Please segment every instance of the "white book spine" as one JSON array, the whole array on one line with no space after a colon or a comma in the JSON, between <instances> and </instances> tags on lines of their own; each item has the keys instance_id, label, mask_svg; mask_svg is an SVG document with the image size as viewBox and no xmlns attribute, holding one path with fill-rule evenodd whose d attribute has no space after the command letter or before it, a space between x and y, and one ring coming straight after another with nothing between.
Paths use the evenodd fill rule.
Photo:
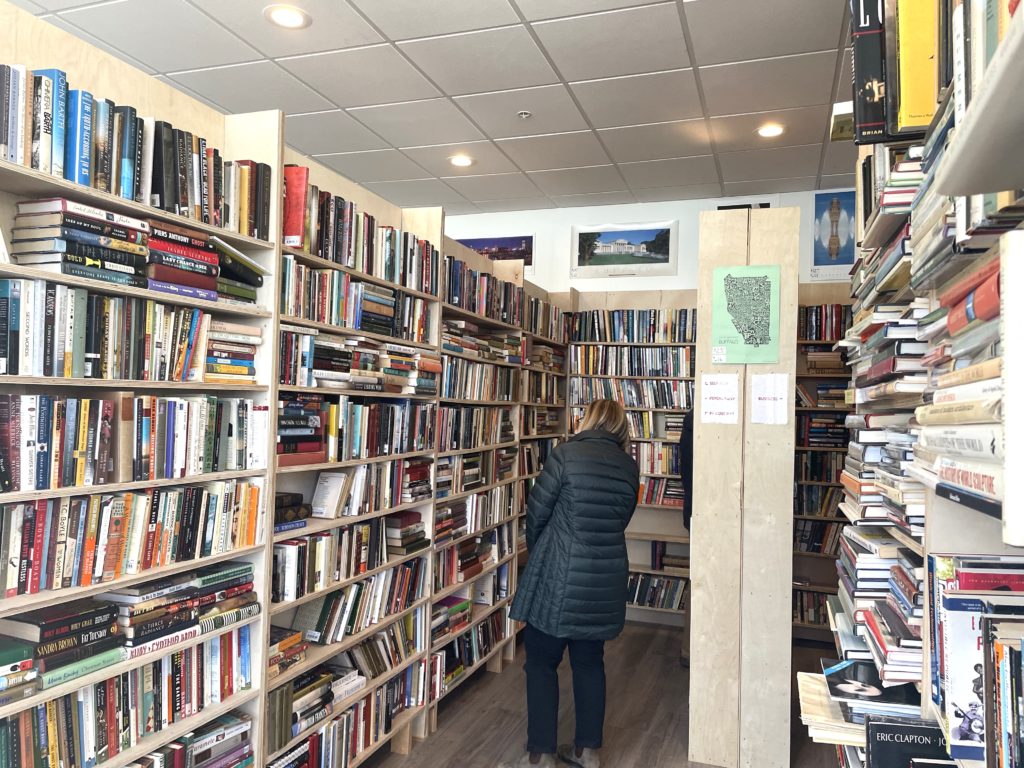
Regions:
<instances>
[{"instance_id":1,"label":"white book spine","mask_svg":"<svg viewBox=\"0 0 1024 768\"><path fill-rule=\"evenodd\" d=\"M1001 274L1001 337L1003 348L1002 387L1005 392L1019 391L1024 381L1024 359L1016 353L1015 344L1019 339L1021 324L1024 320L1024 301L1020 301L1024 287L1024 231L1017 230L1003 235L1000 244ZM1003 459L1006 467L1021 468L1024 455L1024 404L1019 396L1005 398L1003 405L1004 432ZM1006 484L1003 495L1003 542L1013 546L1024 546L1024 491L1019 483L1011 482Z\"/></svg>"}]
</instances>

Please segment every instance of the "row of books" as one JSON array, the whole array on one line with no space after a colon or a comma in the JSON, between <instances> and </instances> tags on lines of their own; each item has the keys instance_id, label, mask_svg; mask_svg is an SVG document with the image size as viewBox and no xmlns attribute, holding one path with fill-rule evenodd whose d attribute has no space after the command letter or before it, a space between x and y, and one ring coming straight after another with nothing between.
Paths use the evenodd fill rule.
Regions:
<instances>
[{"instance_id":1,"label":"row of books","mask_svg":"<svg viewBox=\"0 0 1024 768\"><path fill-rule=\"evenodd\" d=\"M451 542L514 517L516 513L515 503L516 499L512 485L505 484L436 506L434 518L434 542L437 549Z\"/></svg>"},{"instance_id":2,"label":"row of books","mask_svg":"<svg viewBox=\"0 0 1024 768\"><path fill-rule=\"evenodd\" d=\"M835 303L818 305L800 306L798 310L797 335L798 339L806 341L827 341L832 342L841 340L845 335L845 330L852 323L852 309L851 305Z\"/></svg>"},{"instance_id":3,"label":"row of books","mask_svg":"<svg viewBox=\"0 0 1024 768\"><path fill-rule=\"evenodd\" d=\"M838 483L847 460L845 455L839 452L816 452L798 451L796 459L796 476L799 482L819 482Z\"/></svg>"},{"instance_id":4,"label":"row of books","mask_svg":"<svg viewBox=\"0 0 1024 768\"><path fill-rule=\"evenodd\" d=\"M655 540L650 542L650 568L667 574L684 576L688 575L690 564L690 559L688 554L668 551L670 543L662 540ZM675 541L671 543L675 547Z\"/></svg>"},{"instance_id":5,"label":"row of books","mask_svg":"<svg viewBox=\"0 0 1024 768\"><path fill-rule=\"evenodd\" d=\"M161 210L265 240L269 238L271 166L249 160L225 161L219 150L208 144L205 138L152 117L139 116L135 108L95 96L86 89L70 89L67 73L59 69L28 70L23 64L0 64L0 156L5 160Z\"/></svg>"},{"instance_id":6,"label":"row of books","mask_svg":"<svg viewBox=\"0 0 1024 768\"><path fill-rule=\"evenodd\" d=\"M267 730L267 749L272 752L278 751L294 737L314 724L332 715L333 705L364 689L368 679L354 667L339 661L332 664L319 666L288 683L270 691L268 711L270 718Z\"/></svg>"},{"instance_id":7,"label":"row of books","mask_svg":"<svg viewBox=\"0 0 1024 768\"><path fill-rule=\"evenodd\" d=\"M793 539L794 543L794 551L823 554L838 555L839 551L840 539L845 523L798 519L794 523Z\"/></svg>"},{"instance_id":8,"label":"row of books","mask_svg":"<svg viewBox=\"0 0 1024 768\"><path fill-rule=\"evenodd\" d=\"M489 361L499 361L521 365L525 360L524 343L515 331L490 331L481 329L477 324L462 319L450 318L442 318L441 350L471 357L476 357Z\"/></svg>"},{"instance_id":9,"label":"row of books","mask_svg":"<svg viewBox=\"0 0 1024 768\"><path fill-rule=\"evenodd\" d=\"M650 506L666 506L683 508L685 501L685 493L681 481L673 478L653 477L645 477L641 479L638 498L641 505Z\"/></svg>"},{"instance_id":10,"label":"row of books","mask_svg":"<svg viewBox=\"0 0 1024 768\"><path fill-rule=\"evenodd\" d=\"M645 411L639 410L635 411L627 411L626 415L629 423L631 439L652 440L656 442L678 442L680 438L684 415L682 414Z\"/></svg>"},{"instance_id":11,"label":"row of books","mask_svg":"<svg viewBox=\"0 0 1024 768\"><path fill-rule=\"evenodd\" d=\"M683 611L686 590L690 587L688 578L671 576L660 576L643 573L630 573L627 588L627 605L675 611Z\"/></svg>"},{"instance_id":12,"label":"row of books","mask_svg":"<svg viewBox=\"0 0 1024 768\"><path fill-rule=\"evenodd\" d=\"M796 439L798 445L810 447L846 447L849 437L845 424L846 420L844 414L816 413L812 414L802 413L797 415L797 428Z\"/></svg>"},{"instance_id":13,"label":"row of books","mask_svg":"<svg viewBox=\"0 0 1024 768\"><path fill-rule=\"evenodd\" d=\"M477 400L483 402L516 402L519 394L519 371L514 368L489 364L446 355L443 358L443 375L439 393L442 398Z\"/></svg>"},{"instance_id":14,"label":"row of books","mask_svg":"<svg viewBox=\"0 0 1024 768\"><path fill-rule=\"evenodd\" d=\"M543 373L535 371L526 371L522 395L530 404L564 405L564 377L549 373Z\"/></svg>"},{"instance_id":15,"label":"row of books","mask_svg":"<svg viewBox=\"0 0 1024 768\"><path fill-rule=\"evenodd\" d=\"M470 672L496 649L509 634L509 620L507 614L507 609L503 608L489 616L470 630L458 636L439 651L431 655L431 681L430 700L437 700L447 692L455 682Z\"/></svg>"},{"instance_id":16,"label":"row of books","mask_svg":"<svg viewBox=\"0 0 1024 768\"><path fill-rule=\"evenodd\" d=\"M563 432L563 416L562 409L557 407L527 407L522 411L523 437L557 434Z\"/></svg>"},{"instance_id":17,"label":"row of books","mask_svg":"<svg viewBox=\"0 0 1024 768\"><path fill-rule=\"evenodd\" d=\"M696 343L696 309L647 309L643 310L594 310L577 312L572 316L571 341L576 342L656 343Z\"/></svg>"},{"instance_id":18,"label":"row of books","mask_svg":"<svg viewBox=\"0 0 1024 768\"><path fill-rule=\"evenodd\" d=\"M846 374L845 364L842 352L833 350L827 347L823 348L816 345L805 345L802 349L802 369L801 374L812 377L816 375L821 376L841 374Z\"/></svg>"},{"instance_id":19,"label":"row of books","mask_svg":"<svg viewBox=\"0 0 1024 768\"><path fill-rule=\"evenodd\" d=\"M558 436L523 442L520 446L520 454L519 475L523 477L536 474L540 471L553 450L562 440Z\"/></svg>"},{"instance_id":20,"label":"row of books","mask_svg":"<svg viewBox=\"0 0 1024 768\"><path fill-rule=\"evenodd\" d=\"M524 295L522 287L488 273L473 269L467 263L449 256L444 256L445 283L444 288L444 300L449 304L492 320L498 321L518 327L522 326L524 310Z\"/></svg>"},{"instance_id":21,"label":"row of books","mask_svg":"<svg viewBox=\"0 0 1024 768\"><path fill-rule=\"evenodd\" d=\"M572 346L569 351L570 371L575 374L594 375L674 377L694 377L694 358L691 347L627 347L623 348L592 346Z\"/></svg>"},{"instance_id":22,"label":"row of books","mask_svg":"<svg viewBox=\"0 0 1024 768\"><path fill-rule=\"evenodd\" d=\"M585 405L597 399L611 399L628 408L686 409L693 404L693 382L676 380L643 380L592 378L573 376L569 380L569 391L570 403L574 406Z\"/></svg>"},{"instance_id":23,"label":"row of books","mask_svg":"<svg viewBox=\"0 0 1024 768\"><path fill-rule=\"evenodd\" d=\"M828 517L841 517L839 506L844 498L843 489L837 484L831 487L819 485L803 485L797 484L795 486L794 513L803 516Z\"/></svg>"},{"instance_id":24,"label":"row of books","mask_svg":"<svg viewBox=\"0 0 1024 768\"><path fill-rule=\"evenodd\" d=\"M563 350L535 341L531 341L528 348L527 364L531 366L555 373L565 373L565 354Z\"/></svg>"},{"instance_id":25,"label":"row of books","mask_svg":"<svg viewBox=\"0 0 1024 768\"><path fill-rule=\"evenodd\" d=\"M837 383L815 383L813 391L806 383L798 382L796 386L796 402L798 407L842 410L847 408L846 397L847 385Z\"/></svg>"},{"instance_id":26,"label":"row of books","mask_svg":"<svg viewBox=\"0 0 1024 768\"><path fill-rule=\"evenodd\" d=\"M680 472L681 461L680 456L680 448L677 443L661 442L639 442L630 444L630 452L636 462L641 473L649 473L678 476Z\"/></svg>"},{"instance_id":27,"label":"row of books","mask_svg":"<svg viewBox=\"0 0 1024 768\"><path fill-rule=\"evenodd\" d=\"M829 627L827 609L827 594L820 592L800 589L796 584L793 591L793 600L792 619L794 623L815 625L826 629Z\"/></svg>"},{"instance_id":28,"label":"row of books","mask_svg":"<svg viewBox=\"0 0 1024 768\"><path fill-rule=\"evenodd\" d=\"M455 544L437 552L434 564L434 590L442 590L455 584L470 582L487 567L499 562L512 553L516 538L514 523L505 523L484 531L478 536L466 538ZM491 582L484 580L482 587L487 588ZM489 592L487 597L494 597Z\"/></svg>"},{"instance_id":29,"label":"row of books","mask_svg":"<svg viewBox=\"0 0 1024 768\"><path fill-rule=\"evenodd\" d=\"M374 216L358 209L356 204L309 183L309 167L297 165L284 165L284 188L283 241L284 245L372 276L428 294L438 294L440 260L439 253L433 245L409 232L378 224Z\"/></svg>"},{"instance_id":30,"label":"row of books","mask_svg":"<svg viewBox=\"0 0 1024 768\"><path fill-rule=\"evenodd\" d=\"M527 296L523 316L523 326L524 330L559 343L566 343L568 338L568 330L567 326L568 316L562 309L550 302L534 297Z\"/></svg>"},{"instance_id":31,"label":"row of books","mask_svg":"<svg viewBox=\"0 0 1024 768\"><path fill-rule=\"evenodd\" d=\"M435 498L440 499L460 495L481 487L503 482L512 478L515 474L518 449L513 447L438 458L435 467Z\"/></svg>"},{"instance_id":32,"label":"row of books","mask_svg":"<svg viewBox=\"0 0 1024 768\"><path fill-rule=\"evenodd\" d=\"M431 606L431 647L435 646L439 642L469 626L473 617L473 600L468 596L450 595L440 599Z\"/></svg>"},{"instance_id":33,"label":"row of books","mask_svg":"<svg viewBox=\"0 0 1024 768\"><path fill-rule=\"evenodd\" d=\"M482 406L451 406L443 405L440 409L438 421L438 443L440 452L484 447L514 441L516 436L510 408Z\"/></svg>"}]
</instances>

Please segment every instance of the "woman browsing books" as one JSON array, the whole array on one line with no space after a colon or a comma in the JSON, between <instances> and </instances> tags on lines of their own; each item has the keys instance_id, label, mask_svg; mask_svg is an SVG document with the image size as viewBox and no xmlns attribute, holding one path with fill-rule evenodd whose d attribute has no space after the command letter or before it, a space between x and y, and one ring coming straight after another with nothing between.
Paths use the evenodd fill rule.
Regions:
<instances>
[{"instance_id":1,"label":"woman browsing books","mask_svg":"<svg viewBox=\"0 0 1024 768\"><path fill-rule=\"evenodd\" d=\"M567 646L572 666L576 719L575 744L558 746L557 755L568 763L585 768L598 768L605 710L604 642L619 636L625 623L628 562L624 532L635 510L639 487L639 470L629 451L629 425L623 408L612 400L596 400L589 405L576 436L553 450L531 493L527 513L527 545L531 555L512 606L511 617L526 623L525 633L528 717L528 752L515 762L502 764L507 768L534 765L555 766L558 721L558 669Z\"/></svg>"}]
</instances>

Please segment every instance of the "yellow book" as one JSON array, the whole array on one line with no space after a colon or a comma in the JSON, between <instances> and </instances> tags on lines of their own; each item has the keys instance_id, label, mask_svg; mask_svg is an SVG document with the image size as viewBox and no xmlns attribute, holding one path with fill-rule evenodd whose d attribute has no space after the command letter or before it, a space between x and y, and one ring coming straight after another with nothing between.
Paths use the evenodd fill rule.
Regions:
<instances>
[{"instance_id":1,"label":"yellow book","mask_svg":"<svg viewBox=\"0 0 1024 768\"><path fill-rule=\"evenodd\" d=\"M937 4L932 0L898 0L896 9L898 48L899 107L897 117L898 130L927 126L933 118L936 106L937 80L936 55L937 31Z\"/></svg>"},{"instance_id":2,"label":"yellow book","mask_svg":"<svg viewBox=\"0 0 1024 768\"><path fill-rule=\"evenodd\" d=\"M59 733L57 721L56 701L52 700L46 703L46 725L49 760L49 765L55 767L59 765Z\"/></svg>"},{"instance_id":3,"label":"yellow book","mask_svg":"<svg viewBox=\"0 0 1024 768\"><path fill-rule=\"evenodd\" d=\"M239 179L237 204L239 213L239 232L244 235L250 235L252 234L249 228L249 210L250 206L249 193L250 167L243 165L239 165L238 168Z\"/></svg>"}]
</instances>

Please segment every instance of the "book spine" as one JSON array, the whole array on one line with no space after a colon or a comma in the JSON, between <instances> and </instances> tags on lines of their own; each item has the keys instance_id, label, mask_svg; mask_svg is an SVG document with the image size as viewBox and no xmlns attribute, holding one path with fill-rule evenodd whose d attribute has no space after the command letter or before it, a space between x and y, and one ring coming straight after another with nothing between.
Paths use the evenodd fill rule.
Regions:
<instances>
[{"instance_id":1,"label":"book spine","mask_svg":"<svg viewBox=\"0 0 1024 768\"><path fill-rule=\"evenodd\" d=\"M44 690L57 686L124 660L126 655L123 649L116 648L89 657L81 661L42 674L39 679L39 687Z\"/></svg>"},{"instance_id":2,"label":"book spine","mask_svg":"<svg viewBox=\"0 0 1024 768\"><path fill-rule=\"evenodd\" d=\"M75 89L68 92L68 129L64 167L66 180L87 186L91 186L93 98L91 94L85 91Z\"/></svg>"}]
</instances>

